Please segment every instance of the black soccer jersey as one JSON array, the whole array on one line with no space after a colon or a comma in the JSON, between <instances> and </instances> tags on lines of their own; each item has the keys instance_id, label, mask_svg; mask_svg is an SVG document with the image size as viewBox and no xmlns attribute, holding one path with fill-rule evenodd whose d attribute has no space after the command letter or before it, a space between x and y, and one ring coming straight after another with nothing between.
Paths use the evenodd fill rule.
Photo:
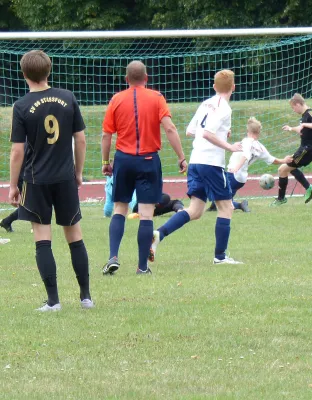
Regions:
<instances>
[{"instance_id":1,"label":"black soccer jersey","mask_svg":"<svg viewBox=\"0 0 312 400\"><path fill-rule=\"evenodd\" d=\"M303 128L301 131L301 146L312 146L312 129L310 128ZM312 109L307 109L302 115L301 122L304 123L312 123Z\"/></svg>"},{"instance_id":2,"label":"black soccer jersey","mask_svg":"<svg viewBox=\"0 0 312 400\"><path fill-rule=\"evenodd\" d=\"M20 143L27 142L26 161L24 176L24 181L39 184L47 184L56 183L72 179L74 175L74 168L72 144L72 138L74 133L85 129L85 125L77 102L72 92L62 89L49 88L42 91L28 93L14 104L11 138L11 142Z\"/></svg>"}]
</instances>

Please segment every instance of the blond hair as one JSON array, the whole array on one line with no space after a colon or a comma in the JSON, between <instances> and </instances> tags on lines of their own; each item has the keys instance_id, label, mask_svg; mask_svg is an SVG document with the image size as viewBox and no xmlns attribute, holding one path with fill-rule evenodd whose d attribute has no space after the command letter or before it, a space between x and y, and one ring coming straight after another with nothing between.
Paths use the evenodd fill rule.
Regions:
<instances>
[{"instance_id":1,"label":"blond hair","mask_svg":"<svg viewBox=\"0 0 312 400\"><path fill-rule=\"evenodd\" d=\"M256 134L260 134L261 128L262 130L262 125L260 121L259 121L254 117L250 117L247 123L247 130L249 133Z\"/></svg>"},{"instance_id":2,"label":"blond hair","mask_svg":"<svg viewBox=\"0 0 312 400\"><path fill-rule=\"evenodd\" d=\"M145 81L146 73L146 68L144 64L140 61L136 60L129 63L126 69L126 75L130 84L137 84L141 83Z\"/></svg>"},{"instance_id":3,"label":"blond hair","mask_svg":"<svg viewBox=\"0 0 312 400\"><path fill-rule=\"evenodd\" d=\"M227 93L233 90L234 82L234 72L230 70L225 69L220 71L215 74L214 79L214 84L216 92L221 93Z\"/></svg>"},{"instance_id":4,"label":"blond hair","mask_svg":"<svg viewBox=\"0 0 312 400\"><path fill-rule=\"evenodd\" d=\"M299 93L295 93L291 99L290 98L289 103L292 105L299 104L303 106L305 104L305 100Z\"/></svg>"},{"instance_id":5,"label":"blond hair","mask_svg":"<svg viewBox=\"0 0 312 400\"><path fill-rule=\"evenodd\" d=\"M26 78L34 82L39 83L44 80L47 79L50 74L51 70L51 64L52 66L51 60L47 54L40 50L32 50L24 54L20 62L21 69L25 77Z\"/></svg>"}]
</instances>

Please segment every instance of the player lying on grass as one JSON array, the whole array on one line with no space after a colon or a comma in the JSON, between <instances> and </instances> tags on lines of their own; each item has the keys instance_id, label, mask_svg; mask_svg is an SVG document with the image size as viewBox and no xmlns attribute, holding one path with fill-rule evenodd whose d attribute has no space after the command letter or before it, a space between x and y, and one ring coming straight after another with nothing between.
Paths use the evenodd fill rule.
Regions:
<instances>
[{"instance_id":1,"label":"player lying on grass","mask_svg":"<svg viewBox=\"0 0 312 400\"><path fill-rule=\"evenodd\" d=\"M259 142L259 139L262 127L261 123L256 118L252 117L247 121L247 135L241 142L243 148L241 152L237 152L232 154L229 161L227 175L232 191L233 198L238 190L244 186L248 177L248 167L258 160L262 160L268 164L283 164L292 162L292 156L287 156L282 159L277 158L271 155L262 143ZM238 202L233 200L234 209L239 209L245 212L249 212L248 203L246 199L241 202ZM208 211L216 210L216 204L213 202L207 210Z\"/></svg>"},{"instance_id":2,"label":"player lying on grass","mask_svg":"<svg viewBox=\"0 0 312 400\"><path fill-rule=\"evenodd\" d=\"M105 190L105 200L103 208L104 217L111 217L113 213L114 206L113 197L112 199L113 187L113 180L114 180L113 176L108 176L106 177ZM131 201L129 204L129 209L132 211L137 202L136 192L134 190Z\"/></svg>"},{"instance_id":3,"label":"player lying on grass","mask_svg":"<svg viewBox=\"0 0 312 400\"><path fill-rule=\"evenodd\" d=\"M300 94L296 93L289 102L291 107L294 112L301 115L300 124L294 127L287 125L283 126L283 131L293 131L299 134L301 139L299 147L293 155L293 159L290 163L286 163L280 166L278 170L279 178L279 187L278 196L271 205L274 206L278 206L287 202L287 198L285 196L288 183L288 177L291 173L295 178L306 190L304 198L306 204L312 199L312 187L302 172L299 168L310 164L312 160L312 110L306 103L304 99Z\"/></svg>"},{"instance_id":4,"label":"player lying on grass","mask_svg":"<svg viewBox=\"0 0 312 400\"><path fill-rule=\"evenodd\" d=\"M170 195L162 192L162 197L160 203L155 204L154 216L158 216L163 215L170 212L177 212L183 209L184 205L179 199L171 200ZM104 213L104 217L110 217L112 216L114 204L112 199L113 181L113 176L108 176L106 180L105 189L105 195L106 193L105 201L103 209ZM131 212L128 216L128 219L134 219L139 218L137 197L136 196L136 190L133 193L131 202L129 204L129 208Z\"/></svg>"}]
</instances>

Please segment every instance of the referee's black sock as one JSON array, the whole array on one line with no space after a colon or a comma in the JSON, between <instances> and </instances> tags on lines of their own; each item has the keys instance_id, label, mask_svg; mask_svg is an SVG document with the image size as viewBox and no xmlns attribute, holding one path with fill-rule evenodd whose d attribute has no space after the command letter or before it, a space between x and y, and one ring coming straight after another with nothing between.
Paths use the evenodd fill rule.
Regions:
<instances>
[{"instance_id":1,"label":"referee's black sock","mask_svg":"<svg viewBox=\"0 0 312 400\"><path fill-rule=\"evenodd\" d=\"M278 200L283 200L285 198L287 185L288 185L288 177L279 177L279 187L278 196Z\"/></svg>"},{"instance_id":2,"label":"referee's black sock","mask_svg":"<svg viewBox=\"0 0 312 400\"><path fill-rule=\"evenodd\" d=\"M48 305L52 306L59 303L58 291L57 286L56 269L56 265L52 251L51 246L51 241L48 240L36 241L36 258L38 269L45 286L47 292L48 298Z\"/></svg>"},{"instance_id":3,"label":"referee's black sock","mask_svg":"<svg viewBox=\"0 0 312 400\"><path fill-rule=\"evenodd\" d=\"M75 271L76 277L80 287L80 300L89 299L91 300L91 297L89 287L89 269L88 256L83 240L80 240L75 242L69 243L69 246L71 254L71 258L74 271Z\"/></svg>"},{"instance_id":4,"label":"referee's black sock","mask_svg":"<svg viewBox=\"0 0 312 400\"><path fill-rule=\"evenodd\" d=\"M310 184L306 178L305 177L301 170L297 169L295 169L290 172L301 185L307 190L309 188Z\"/></svg>"}]
</instances>

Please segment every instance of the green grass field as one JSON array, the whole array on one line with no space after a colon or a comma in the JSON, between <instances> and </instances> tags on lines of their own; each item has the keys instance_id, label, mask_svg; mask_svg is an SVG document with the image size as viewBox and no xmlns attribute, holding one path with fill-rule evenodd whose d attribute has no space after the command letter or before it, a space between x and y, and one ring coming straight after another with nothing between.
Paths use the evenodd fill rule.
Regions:
<instances>
[{"instance_id":1,"label":"green grass field","mask_svg":"<svg viewBox=\"0 0 312 400\"><path fill-rule=\"evenodd\" d=\"M14 223L15 232L10 234L11 242L0 247L1 260L0 365L0 398L9 400L64 399L153 399L191 400L206 399L277 400L281 399L308 400L312 399L312 351L311 346L312 288L311 260L312 254L310 221L312 204L304 205L302 198L292 198L280 208L269 208L270 199L249 201L251 213L234 212L229 248L230 256L245 261L243 265L213 265L215 213L206 213L200 221L192 222L165 240L159 247L152 276L136 276L137 249L136 236L138 220L127 221L125 234L120 253L121 268L114 277L103 277L101 268L108 256L108 233L109 219L103 219L101 206L84 207L82 224L87 248L89 252L91 286L96 309L85 311L80 309L77 286L70 262L69 252L59 227L53 226L53 247L58 267L59 291L63 309L59 313L41 314L33 310L45 299L45 292L36 267L33 240L28 223L18 222ZM159 217L155 219L155 227L163 224L167 218ZM9 235L1 232L3 238Z\"/></svg>"},{"instance_id":2,"label":"green grass field","mask_svg":"<svg viewBox=\"0 0 312 400\"><path fill-rule=\"evenodd\" d=\"M293 132L283 132L281 128L285 123L295 125L299 124L299 116L292 111L287 100L277 100L263 101L255 100L253 101L230 102L233 110L232 127L232 136L231 141L239 141L245 136L247 120L251 116L257 117L261 122L263 126L261 140L273 155L281 158L288 154L293 154L299 144L299 136ZM105 106L97 106L81 107L87 128L86 132L87 138L87 154L85 168L85 179L98 179L103 178L101 171L101 156L100 147L103 115L105 110ZM170 105L173 119L179 131L186 157L188 160L192 147L192 139L185 136L186 128L197 108L200 103L176 103ZM0 123L1 127L0 144L0 181L8 180L9 174L9 159L10 145L9 141L11 125L12 108L0 108ZM164 176L177 175L178 170L176 157L163 133L163 148L161 153ZM276 166L268 166L264 163L257 163L250 168L250 174L261 174L265 172L276 173ZM311 172L309 167L305 170Z\"/></svg>"}]
</instances>

